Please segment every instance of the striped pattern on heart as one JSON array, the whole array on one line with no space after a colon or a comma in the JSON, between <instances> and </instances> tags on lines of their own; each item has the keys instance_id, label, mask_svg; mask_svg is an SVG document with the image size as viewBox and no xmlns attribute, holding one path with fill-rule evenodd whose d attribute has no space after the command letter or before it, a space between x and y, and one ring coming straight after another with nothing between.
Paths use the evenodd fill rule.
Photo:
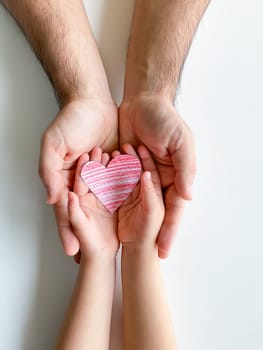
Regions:
<instances>
[{"instance_id":1,"label":"striped pattern on heart","mask_svg":"<svg viewBox=\"0 0 263 350\"><path fill-rule=\"evenodd\" d=\"M113 214L127 198L135 186L139 181L142 169L140 161L137 157L130 155L119 155L112 159L109 163L107 167L104 166L98 162L92 161L85 163L81 170L81 177L88 187L107 209Z\"/></svg>"}]
</instances>

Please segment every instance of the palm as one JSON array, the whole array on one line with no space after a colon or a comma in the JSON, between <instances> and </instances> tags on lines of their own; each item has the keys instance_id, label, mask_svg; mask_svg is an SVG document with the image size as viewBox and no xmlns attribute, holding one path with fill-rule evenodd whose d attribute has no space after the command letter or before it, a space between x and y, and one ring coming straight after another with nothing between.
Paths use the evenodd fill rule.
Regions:
<instances>
[{"instance_id":1,"label":"palm","mask_svg":"<svg viewBox=\"0 0 263 350\"><path fill-rule=\"evenodd\" d=\"M55 154L57 160L56 167L61 170L60 185L72 189L76 167L76 162L82 153L89 152L96 146L101 146L103 150L110 151L116 147L117 139L117 107L113 104L105 104L94 101L78 101L66 106L60 111L55 120L51 124L44 135L44 140ZM44 148L44 143L42 148Z\"/></svg>"},{"instance_id":2,"label":"palm","mask_svg":"<svg viewBox=\"0 0 263 350\"><path fill-rule=\"evenodd\" d=\"M118 212L118 233L120 241L123 243L138 241L138 237L140 237L140 232L143 232L142 228L140 227L143 221L141 219L143 211L142 200L140 193L140 184L137 184L132 193L125 202L120 208Z\"/></svg>"},{"instance_id":3,"label":"palm","mask_svg":"<svg viewBox=\"0 0 263 350\"><path fill-rule=\"evenodd\" d=\"M87 218L87 233L89 236L89 245L91 250L100 247L101 250L106 250L112 252L116 252L119 246L119 242L116 234L117 218L117 214L111 214L94 195L93 193L89 192L88 186L83 182L80 175L83 165L90 160L96 161L106 165L109 158L108 154L102 153L100 148L94 148L90 156L86 153L81 156L77 164L76 175L74 185L74 192L78 195L80 207ZM92 235L88 233L92 231Z\"/></svg>"},{"instance_id":4,"label":"palm","mask_svg":"<svg viewBox=\"0 0 263 350\"><path fill-rule=\"evenodd\" d=\"M107 249L112 251L116 251L119 244L116 234L116 221L117 223L116 215L117 214L113 215L107 211L107 210L100 202L92 193L87 193L79 197L80 205L82 210L89 219L91 225L94 225L94 228L90 230L94 235L90 235L90 241L89 239L90 248L101 246L101 249ZM107 230L104 229L107 228Z\"/></svg>"},{"instance_id":5,"label":"palm","mask_svg":"<svg viewBox=\"0 0 263 350\"><path fill-rule=\"evenodd\" d=\"M120 240L123 244L133 242L140 243L145 241L145 239L150 239L152 235L156 236L156 228L158 233L160 226L160 220L163 216L163 204L160 181L158 173L154 162L146 148L141 146L138 149L144 171L149 171L151 174L154 187L154 193L151 198L151 204L153 204L154 209L150 208L143 191L142 182L138 183L131 194L119 209L118 214L118 233ZM138 156L131 145L124 145L124 151L129 154Z\"/></svg>"},{"instance_id":6,"label":"palm","mask_svg":"<svg viewBox=\"0 0 263 350\"><path fill-rule=\"evenodd\" d=\"M79 197L80 207L87 217L92 217L98 228L98 231L102 232L106 232L105 228L112 233L115 239L115 230L113 233L113 224L116 220L116 215L112 215L91 192L89 192Z\"/></svg>"},{"instance_id":7,"label":"palm","mask_svg":"<svg viewBox=\"0 0 263 350\"><path fill-rule=\"evenodd\" d=\"M174 182L175 172L172 159L172 155L176 150L181 140L182 133L184 132L185 125L180 117L170 105L160 106L158 99L150 101L138 101L126 107L124 105L123 113L120 114L120 132L121 144L125 143L138 144L144 144L151 152L155 160L160 176L163 188L170 185Z\"/></svg>"},{"instance_id":8,"label":"palm","mask_svg":"<svg viewBox=\"0 0 263 350\"><path fill-rule=\"evenodd\" d=\"M162 186L165 193L166 215L159 239L160 256L166 256L175 233L177 231L184 204L184 199L190 199L189 191L189 187L192 183L195 170L194 149L193 139L189 128L176 111L171 103L157 97L141 97L129 102L124 102L120 108L120 138L121 144L126 143L130 143L134 145L143 144L150 150L154 159L159 172Z\"/></svg>"},{"instance_id":9,"label":"palm","mask_svg":"<svg viewBox=\"0 0 263 350\"><path fill-rule=\"evenodd\" d=\"M67 196L68 190L72 190L75 176L77 159L85 152L89 152L96 146L100 146L105 150L110 150L116 148L117 138L117 109L115 104L92 100L78 100L66 105L58 114L56 118L51 124L44 134L42 139L40 161L40 174L48 190L49 195L48 200L50 204L55 204L55 211L58 229L64 248L67 254L74 255L79 251L79 243L72 231L69 221L67 211Z\"/></svg>"}]
</instances>

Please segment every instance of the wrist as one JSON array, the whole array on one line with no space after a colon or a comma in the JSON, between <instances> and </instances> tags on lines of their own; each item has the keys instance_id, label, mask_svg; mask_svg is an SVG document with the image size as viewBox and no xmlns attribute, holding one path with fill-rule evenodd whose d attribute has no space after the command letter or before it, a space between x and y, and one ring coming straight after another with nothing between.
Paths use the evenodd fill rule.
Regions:
<instances>
[{"instance_id":1,"label":"wrist","mask_svg":"<svg viewBox=\"0 0 263 350\"><path fill-rule=\"evenodd\" d=\"M150 246L134 244L125 244L122 249L121 264L122 278L124 279L128 276L136 275L147 274L153 269L157 266L159 266L159 261L157 244L154 247Z\"/></svg>"},{"instance_id":2,"label":"wrist","mask_svg":"<svg viewBox=\"0 0 263 350\"><path fill-rule=\"evenodd\" d=\"M90 269L91 267L99 270L104 269L109 269L113 267L115 268L116 262L116 254L102 255L98 254L96 255L88 256L82 255L81 257L80 264L80 268L83 270Z\"/></svg>"},{"instance_id":3,"label":"wrist","mask_svg":"<svg viewBox=\"0 0 263 350\"><path fill-rule=\"evenodd\" d=\"M124 96L123 100L130 100L134 98L149 97L155 97L164 99L173 102L175 98L177 89L176 82L169 83L165 83L157 82L156 79L158 69L152 72L146 70L142 68L133 68L131 73L126 72L124 92Z\"/></svg>"},{"instance_id":4,"label":"wrist","mask_svg":"<svg viewBox=\"0 0 263 350\"><path fill-rule=\"evenodd\" d=\"M117 109L116 103L115 103L111 97L107 96L89 95L89 96L85 94L79 94L75 95L71 94L61 101L60 105L61 109L68 106L75 106L77 109L79 105L82 111L83 106L87 106L87 105L103 109L107 108L111 110L113 109Z\"/></svg>"},{"instance_id":5,"label":"wrist","mask_svg":"<svg viewBox=\"0 0 263 350\"><path fill-rule=\"evenodd\" d=\"M56 87L56 92L59 103L61 108L69 104L80 101L93 101L93 102L105 105L115 105L113 100L107 83L100 82L96 82L97 87L89 83L89 86L80 86L73 89L69 89L61 87Z\"/></svg>"},{"instance_id":6,"label":"wrist","mask_svg":"<svg viewBox=\"0 0 263 350\"><path fill-rule=\"evenodd\" d=\"M126 256L126 257L130 258L134 258L137 260L146 259L146 260L150 258L158 259L158 247L156 243L155 242L151 243L147 242L143 243L131 242L127 242L129 243L123 243L122 246L122 257Z\"/></svg>"},{"instance_id":7,"label":"wrist","mask_svg":"<svg viewBox=\"0 0 263 350\"><path fill-rule=\"evenodd\" d=\"M174 99L172 98L168 95L161 94L151 91L138 91L137 93L133 94L125 94L122 101L120 108L128 108L135 105L137 106L144 105L149 105L152 101L156 105L163 105L165 104L174 107Z\"/></svg>"}]
</instances>

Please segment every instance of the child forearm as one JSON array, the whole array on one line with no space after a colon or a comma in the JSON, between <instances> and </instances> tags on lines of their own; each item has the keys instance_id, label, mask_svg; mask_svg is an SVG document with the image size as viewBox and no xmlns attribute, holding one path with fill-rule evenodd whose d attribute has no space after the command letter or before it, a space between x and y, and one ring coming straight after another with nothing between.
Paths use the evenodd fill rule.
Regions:
<instances>
[{"instance_id":1,"label":"child forearm","mask_svg":"<svg viewBox=\"0 0 263 350\"><path fill-rule=\"evenodd\" d=\"M56 350L80 350L85 349L108 350L111 314L115 277L115 259L107 259L101 257L85 262L81 262L80 269L76 285L68 311L64 321L60 335L56 346Z\"/></svg>"},{"instance_id":2,"label":"child forearm","mask_svg":"<svg viewBox=\"0 0 263 350\"><path fill-rule=\"evenodd\" d=\"M166 299L159 262L157 247L138 248L132 244L123 246L122 257L122 274L123 296L124 340L124 350L143 350L147 349L156 350L174 350L176 346L173 328L173 324Z\"/></svg>"}]
</instances>

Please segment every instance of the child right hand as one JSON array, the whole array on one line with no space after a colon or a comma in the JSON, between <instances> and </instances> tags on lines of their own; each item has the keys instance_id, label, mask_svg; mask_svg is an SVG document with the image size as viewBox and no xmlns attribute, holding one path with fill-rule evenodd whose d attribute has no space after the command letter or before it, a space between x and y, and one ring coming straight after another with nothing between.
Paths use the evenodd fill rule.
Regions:
<instances>
[{"instance_id":1,"label":"child right hand","mask_svg":"<svg viewBox=\"0 0 263 350\"><path fill-rule=\"evenodd\" d=\"M138 146L138 152L141 159L144 172L143 173L140 181L136 186L131 194L119 209L118 214L118 232L119 238L123 246L132 244L138 246L156 246L156 240L164 218L164 206L160 180L156 166L148 150L143 146ZM123 148L126 153L137 156L137 154L131 145L124 145Z\"/></svg>"}]
</instances>

